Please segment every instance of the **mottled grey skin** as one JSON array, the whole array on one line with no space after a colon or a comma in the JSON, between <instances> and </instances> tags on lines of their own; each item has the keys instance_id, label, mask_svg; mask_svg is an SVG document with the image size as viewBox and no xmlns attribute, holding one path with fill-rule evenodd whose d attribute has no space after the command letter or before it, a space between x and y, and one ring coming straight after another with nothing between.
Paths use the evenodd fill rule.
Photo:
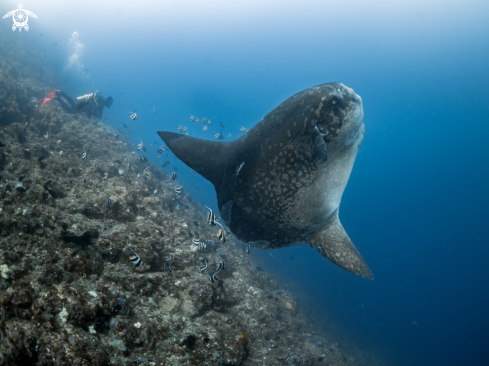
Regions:
<instances>
[{"instance_id":1,"label":"mottled grey skin","mask_svg":"<svg viewBox=\"0 0 489 366\"><path fill-rule=\"evenodd\" d=\"M203 140L169 132L158 131L159 135L177 157L214 184L221 216L236 237L259 248L276 248L304 243L309 244L334 263L348 271L366 278L373 279L372 273L342 227L338 217L339 204L350 175L356 155L364 136L362 99L351 90L340 83L328 83L307 89L289 98L267 115L247 133L234 142L227 143Z\"/></svg>"}]
</instances>

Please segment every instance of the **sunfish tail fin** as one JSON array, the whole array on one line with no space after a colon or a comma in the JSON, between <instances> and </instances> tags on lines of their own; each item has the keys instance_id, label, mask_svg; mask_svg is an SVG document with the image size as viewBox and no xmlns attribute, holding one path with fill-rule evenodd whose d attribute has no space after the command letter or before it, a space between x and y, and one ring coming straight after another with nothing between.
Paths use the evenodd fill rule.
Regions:
<instances>
[{"instance_id":1,"label":"sunfish tail fin","mask_svg":"<svg viewBox=\"0 0 489 366\"><path fill-rule=\"evenodd\" d=\"M228 150L230 143L210 141L170 132L158 131L158 134L168 147L180 160L212 183L216 188L219 187L226 172L226 162Z\"/></svg>"},{"instance_id":2,"label":"sunfish tail fin","mask_svg":"<svg viewBox=\"0 0 489 366\"><path fill-rule=\"evenodd\" d=\"M364 260L351 241L340 222L337 211L334 218L320 231L308 239L308 243L311 247L316 248L319 252L333 263L347 271L357 275L372 280L374 276Z\"/></svg>"}]
</instances>

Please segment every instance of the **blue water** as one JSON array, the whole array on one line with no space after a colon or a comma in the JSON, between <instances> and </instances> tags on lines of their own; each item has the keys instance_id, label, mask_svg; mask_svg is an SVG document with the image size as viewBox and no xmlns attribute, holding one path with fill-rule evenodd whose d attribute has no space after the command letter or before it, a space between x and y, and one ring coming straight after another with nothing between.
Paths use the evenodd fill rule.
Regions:
<instances>
[{"instance_id":1,"label":"blue water","mask_svg":"<svg viewBox=\"0 0 489 366\"><path fill-rule=\"evenodd\" d=\"M46 48L52 60L60 63L60 85L48 85L76 96L98 89L114 98L114 106L105 112L103 121L117 128L123 123L129 126L132 144L142 139L148 149L147 157L155 162L172 161L165 169L169 174L177 167L179 183L197 200L217 209L213 187L170 154L157 155L156 148L162 144L156 130L176 130L179 125L187 126L192 136L212 139L214 133L222 131L217 122L224 122L223 134L239 137L239 126L250 128L286 98L304 89L324 82L339 81L354 89L363 99L366 133L341 205L340 220L374 273L375 281L363 280L336 267L312 249L303 245L267 252L254 250L252 254L283 286L301 296L304 306L309 306L313 320L327 328L341 329L341 337L354 340L360 347L377 355L391 365L489 365L489 290L489 67L489 5L488 1L364 2L357 0L329 4L320 1L154 2L108 2L101 6L91 1L80 3L32 1L23 5L40 17L29 21L30 31L14 34L22 42ZM68 68L68 59L74 53L68 42L76 30L84 47L75 64ZM207 133L189 120L190 115L212 119L213 125ZM18 7L15 1L0 5L3 13ZM133 122L127 116L136 110L140 118ZM1 27L11 28L11 19L1 21Z\"/></svg>"}]
</instances>

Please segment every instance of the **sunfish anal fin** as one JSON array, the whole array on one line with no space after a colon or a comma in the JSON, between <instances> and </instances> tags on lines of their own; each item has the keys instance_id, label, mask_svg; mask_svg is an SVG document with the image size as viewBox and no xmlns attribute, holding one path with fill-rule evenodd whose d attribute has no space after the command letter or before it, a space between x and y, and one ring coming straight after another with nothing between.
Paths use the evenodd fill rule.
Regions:
<instances>
[{"instance_id":1,"label":"sunfish anal fin","mask_svg":"<svg viewBox=\"0 0 489 366\"><path fill-rule=\"evenodd\" d=\"M357 275L372 280L374 276L364 260L351 241L340 222L337 211L335 215L332 219L323 229L308 239L308 243L311 247L316 248L319 252L333 263L347 271Z\"/></svg>"}]
</instances>

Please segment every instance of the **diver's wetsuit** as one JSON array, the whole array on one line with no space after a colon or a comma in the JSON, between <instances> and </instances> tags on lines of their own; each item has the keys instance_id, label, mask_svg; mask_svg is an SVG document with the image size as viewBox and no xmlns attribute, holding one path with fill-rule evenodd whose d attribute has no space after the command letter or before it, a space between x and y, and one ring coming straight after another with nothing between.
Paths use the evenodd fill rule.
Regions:
<instances>
[{"instance_id":1,"label":"diver's wetsuit","mask_svg":"<svg viewBox=\"0 0 489 366\"><path fill-rule=\"evenodd\" d=\"M63 91L57 93L57 99L64 111L68 113L85 113L88 118L93 116L98 119L101 119L104 106L105 107L110 108L113 101L112 97L105 98L99 93L95 93L95 96L90 97L88 100L78 104L70 97ZM64 98L65 100L61 99Z\"/></svg>"}]
</instances>

